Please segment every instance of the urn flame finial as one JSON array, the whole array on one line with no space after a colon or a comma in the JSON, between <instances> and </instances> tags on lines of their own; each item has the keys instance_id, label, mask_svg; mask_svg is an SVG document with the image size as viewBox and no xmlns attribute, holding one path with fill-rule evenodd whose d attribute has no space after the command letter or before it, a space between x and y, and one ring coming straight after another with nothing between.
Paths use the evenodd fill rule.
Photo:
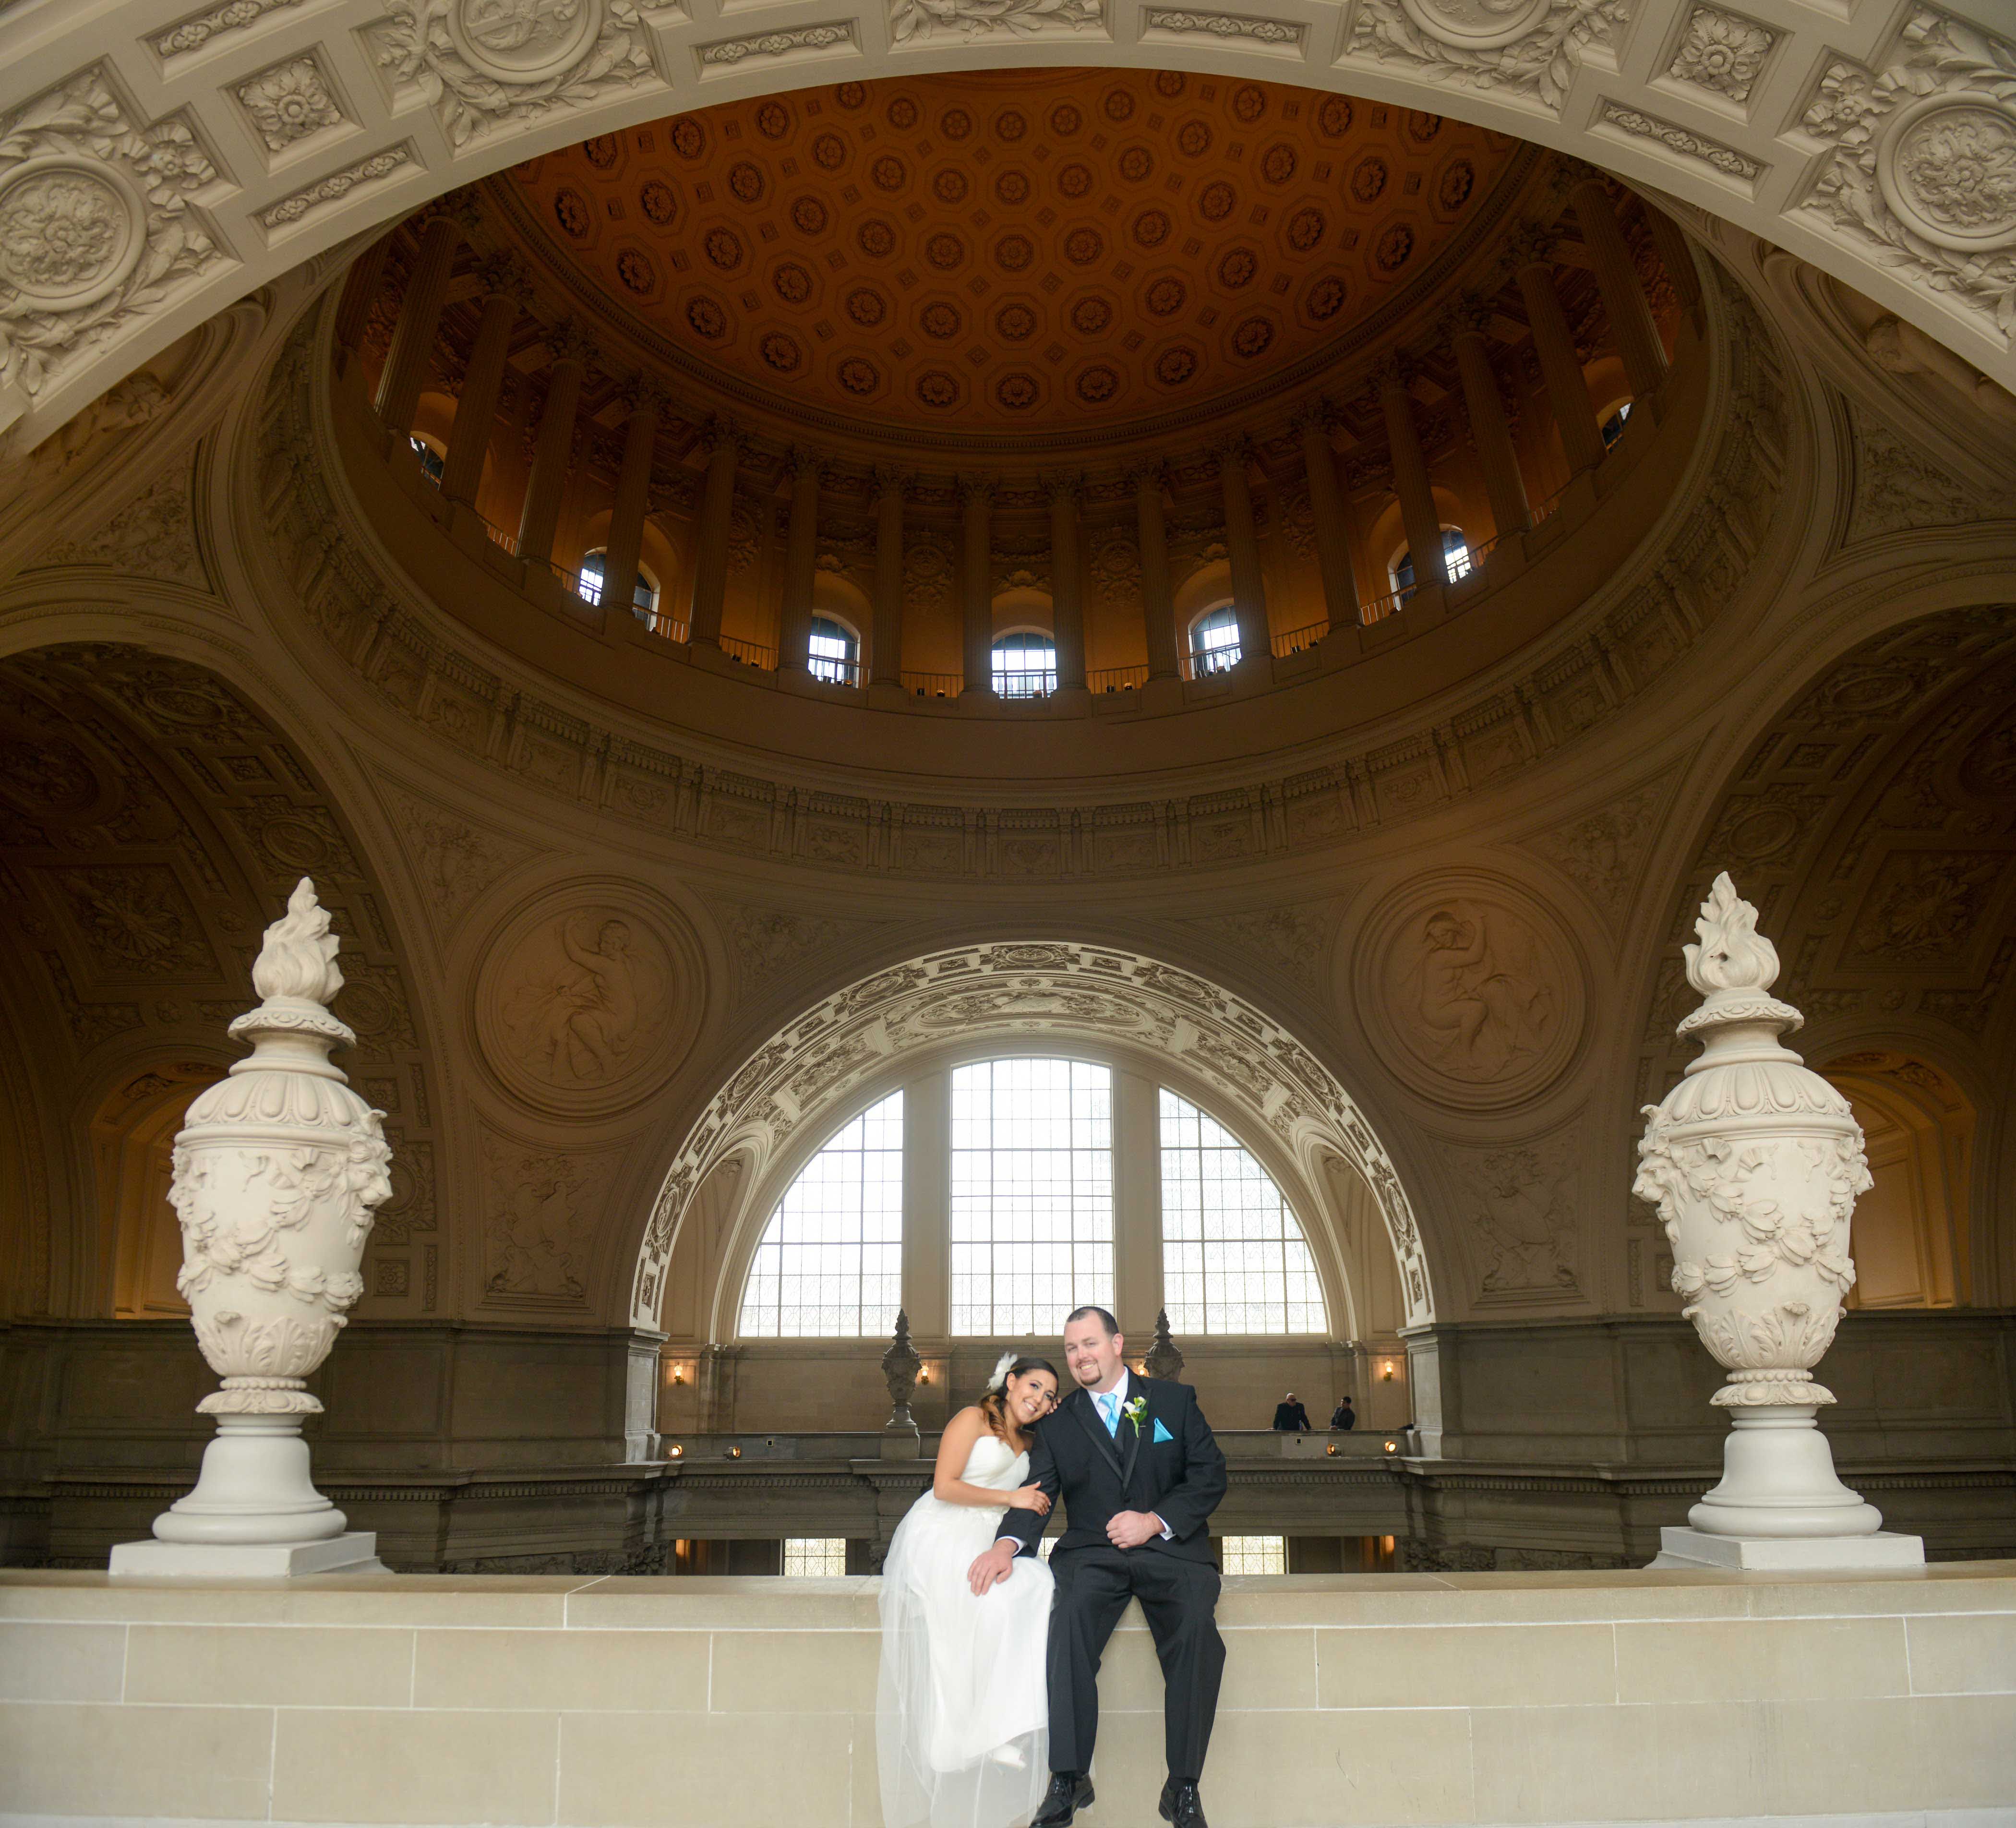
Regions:
<instances>
[{"instance_id":1,"label":"urn flame finial","mask_svg":"<svg viewBox=\"0 0 2016 1828\"><path fill-rule=\"evenodd\" d=\"M327 1006L344 984L344 977L335 961L340 942L330 931L330 913L320 905L311 879L304 876L290 895L286 914L266 928L262 948L251 973L254 988L264 999L286 999L311 1001Z\"/></svg>"},{"instance_id":2,"label":"urn flame finial","mask_svg":"<svg viewBox=\"0 0 2016 1828\"><path fill-rule=\"evenodd\" d=\"M1695 926L1699 943L1684 946L1687 973L1690 986L1705 996L1718 991L1767 991L1774 983L1780 970L1780 958L1772 941L1756 931L1757 908L1740 897L1726 871L1718 873Z\"/></svg>"}]
</instances>

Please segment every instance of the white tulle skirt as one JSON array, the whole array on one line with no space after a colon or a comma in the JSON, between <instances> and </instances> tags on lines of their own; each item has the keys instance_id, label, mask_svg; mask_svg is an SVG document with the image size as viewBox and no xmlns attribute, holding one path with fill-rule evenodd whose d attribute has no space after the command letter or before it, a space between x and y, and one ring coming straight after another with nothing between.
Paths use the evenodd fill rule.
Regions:
<instances>
[{"instance_id":1,"label":"white tulle skirt","mask_svg":"<svg viewBox=\"0 0 2016 1828\"><path fill-rule=\"evenodd\" d=\"M898 1526L884 1563L880 1601L882 1640L878 1693L878 1757L885 1828L1005 1828L1028 1821L1049 1785L1046 1654L1053 1582L1049 1569L1035 1556L1018 1556L1010 1578L977 1599L966 1581L970 1563L994 1542L1003 1511L945 1503L926 1492Z\"/></svg>"}]
</instances>

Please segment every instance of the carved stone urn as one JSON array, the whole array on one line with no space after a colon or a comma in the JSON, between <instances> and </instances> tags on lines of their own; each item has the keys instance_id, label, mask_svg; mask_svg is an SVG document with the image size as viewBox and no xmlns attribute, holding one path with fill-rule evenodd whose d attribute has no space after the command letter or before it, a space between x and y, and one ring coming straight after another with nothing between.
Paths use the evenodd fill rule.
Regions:
<instances>
[{"instance_id":1,"label":"carved stone urn","mask_svg":"<svg viewBox=\"0 0 2016 1828\"><path fill-rule=\"evenodd\" d=\"M1678 1025L1677 1034L1700 1039L1704 1050L1659 1105L1647 1107L1633 1194L1656 1205L1673 1254L1672 1285L1703 1342L1730 1375L1712 1402L1731 1412L1722 1481L1690 1510L1690 1530L1667 1530L1661 1562L1759 1567L1891 1565L1923 1556L1918 1538L1879 1535L1881 1514L1839 1481L1816 1411L1836 1400L1810 1373L1833 1340L1855 1272L1848 1252L1855 1198L1871 1186L1860 1129L1845 1097L1780 1042L1781 1031L1802 1025L1800 1012L1768 994L1780 970L1776 948L1755 930L1756 910L1719 873L1685 952L1688 981L1705 1000ZM1833 1549L1795 1547L1831 1542Z\"/></svg>"},{"instance_id":2,"label":"carved stone urn","mask_svg":"<svg viewBox=\"0 0 2016 1828\"><path fill-rule=\"evenodd\" d=\"M200 1349L224 1383L197 1408L219 1420L195 1488L154 1522L155 1543L121 1545L112 1571L299 1573L372 1560L369 1536L344 1535L346 1519L313 1484L301 1419L323 1408L304 1383L326 1357L363 1287L358 1269L374 1207L390 1194L389 1153L380 1121L327 1057L333 1045L355 1039L326 1006L343 983L328 916L305 877L290 896L286 915L268 927L252 977L263 1002L231 1024L230 1035L250 1040L254 1051L196 1099L175 1141L170 1197L181 1224L185 1256L177 1286L189 1304ZM306 1560L283 1553L299 1545L329 1545ZM197 1554L163 1554L172 1546Z\"/></svg>"},{"instance_id":3,"label":"carved stone urn","mask_svg":"<svg viewBox=\"0 0 2016 1828\"><path fill-rule=\"evenodd\" d=\"M893 1409L884 1427L880 1452L883 1458L915 1457L920 1451L920 1433L909 1406L923 1362L913 1344L906 1312L899 1311L890 1346L880 1360Z\"/></svg>"}]
</instances>

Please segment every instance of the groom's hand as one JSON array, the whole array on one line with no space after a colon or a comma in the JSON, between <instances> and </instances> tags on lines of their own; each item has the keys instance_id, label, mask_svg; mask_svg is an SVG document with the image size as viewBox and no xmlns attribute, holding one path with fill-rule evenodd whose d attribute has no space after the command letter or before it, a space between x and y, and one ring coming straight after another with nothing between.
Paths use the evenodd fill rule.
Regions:
<instances>
[{"instance_id":1,"label":"groom's hand","mask_svg":"<svg viewBox=\"0 0 2016 1828\"><path fill-rule=\"evenodd\" d=\"M1127 1511L1116 1513L1108 1522L1107 1532L1109 1539L1116 1548L1124 1550L1136 1549L1164 1533L1161 1520L1151 1513Z\"/></svg>"},{"instance_id":2,"label":"groom's hand","mask_svg":"<svg viewBox=\"0 0 2016 1828\"><path fill-rule=\"evenodd\" d=\"M993 1547L975 1559L968 1570L969 1586L975 1596L985 1596L995 1584L1010 1577L1016 1554L1015 1546L1007 1541L997 1541Z\"/></svg>"}]
</instances>

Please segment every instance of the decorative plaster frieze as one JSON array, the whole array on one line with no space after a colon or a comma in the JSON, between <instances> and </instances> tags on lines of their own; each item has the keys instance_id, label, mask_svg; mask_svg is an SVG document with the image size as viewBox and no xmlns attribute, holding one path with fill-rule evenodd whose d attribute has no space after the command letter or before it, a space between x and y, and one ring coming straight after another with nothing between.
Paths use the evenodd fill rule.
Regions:
<instances>
[{"instance_id":1,"label":"decorative plaster frieze","mask_svg":"<svg viewBox=\"0 0 2016 1828\"><path fill-rule=\"evenodd\" d=\"M1087 30L1103 31L1106 25L1105 0L887 0L889 36L891 45L956 38L970 39L1005 35L1021 38L1075 34Z\"/></svg>"},{"instance_id":2,"label":"decorative plaster frieze","mask_svg":"<svg viewBox=\"0 0 2016 1828\"><path fill-rule=\"evenodd\" d=\"M1634 138L1652 141L1672 152L1703 162L1725 177L1752 185L1766 168L1758 161L1696 132L1618 103L1606 100L1601 117L1603 123Z\"/></svg>"},{"instance_id":3,"label":"decorative plaster frieze","mask_svg":"<svg viewBox=\"0 0 2016 1828\"><path fill-rule=\"evenodd\" d=\"M1796 215L1866 253L1895 275L1988 317L2006 339L2016 328L2016 46L1937 12L1920 9L1905 27L1894 56L1879 73L1841 59L1830 62L1799 122L1802 131L1831 149Z\"/></svg>"},{"instance_id":4,"label":"decorative plaster frieze","mask_svg":"<svg viewBox=\"0 0 2016 1828\"><path fill-rule=\"evenodd\" d=\"M1307 27L1298 23L1220 13L1151 8L1144 12L1142 36L1144 40L1204 35L1223 41L1244 39L1266 48L1298 54L1303 48Z\"/></svg>"},{"instance_id":5,"label":"decorative plaster frieze","mask_svg":"<svg viewBox=\"0 0 2016 1828\"><path fill-rule=\"evenodd\" d=\"M316 59L311 55L293 57L235 85L234 92L269 153L279 153L322 129L342 125L347 118L332 93Z\"/></svg>"},{"instance_id":6,"label":"decorative plaster frieze","mask_svg":"<svg viewBox=\"0 0 2016 1828\"><path fill-rule=\"evenodd\" d=\"M1409 64L1414 78L1523 98L1557 117L1583 52L1593 46L1607 52L1632 15L1632 0L1360 0L1352 23L1342 63L1364 60Z\"/></svg>"},{"instance_id":7,"label":"decorative plaster frieze","mask_svg":"<svg viewBox=\"0 0 2016 1828\"><path fill-rule=\"evenodd\" d=\"M414 153L409 144L403 144L373 155L321 179L261 211L257 219L268 231L286 226L320 205L343 199L358 186L387 177L414 162Z\"/></svg>"},{"instance_id":8,"label":"decorative plaster frieze","mask_svg":"<svg viewBox=\"0 0 2016 1828\"><path fill-rule=\"evenodd\" d=\"M591 106L617 92L657 80L646 29L632 0L395 0L387 17L362 34L376 63L397 90L418 90L431 105L452 146L517 127L553 112Z\"/></svg>"},{"instance_id":9,"label":"decorative plaster frieze","mask_svg":"<svg viewBox=\"0 0 2016 1828\"><path fill-rule=\"evenodd\" d=\"M1671 79L1698 87L1739 103L1746 101L1778 34L1755 22L1705 5L1694 7L1666 74Z\"/></svg>"},{"instance_id":10,"label":"decorative plaster frieze","mask_svg":"<svg viewBox=\"0 0 2016 1828\"><path fill-rule=\"evenodd\" d=\"M836 52L859 50L856 22L848 20L715 41L698 48L696 54L704 75L710 70L730 69L751 57L778 59L828 55Z\"/></svg>"},{"instance_id":11,"label":"decorative plaster frieze","mask_svg":"<svg viewBox=\"0 0 2016 1828\"><path fill-rule=\"evenodd\" d=\"M226 3L190 16L168 30L155 34L150 40L156 53L164 59L197 50L219 34L249 29L275 11L302 4L301 0L228 0Z\"/></svg>"}]
</instances>

